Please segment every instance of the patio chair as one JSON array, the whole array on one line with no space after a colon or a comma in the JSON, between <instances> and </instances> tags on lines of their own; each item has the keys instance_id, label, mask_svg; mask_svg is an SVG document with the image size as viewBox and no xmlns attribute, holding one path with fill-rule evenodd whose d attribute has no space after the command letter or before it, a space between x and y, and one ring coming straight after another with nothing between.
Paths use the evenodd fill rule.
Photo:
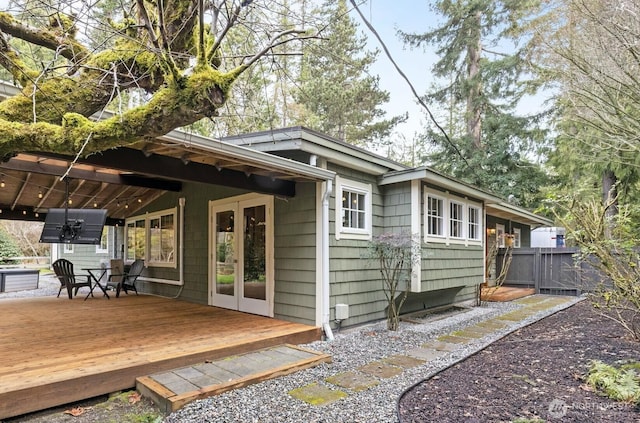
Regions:
<instances>
[{"instance_id":1,"label":"patio chair","mask_svg":"<svg viewBox=\"0 0 640 423\"><path fill-rule=\"evenodd\" d=\"M58 294L58 298L63 288L67 288L69 299L72 299L73 288L75 288L75 295L77 295L79 288L85 286L91 288L91 280L89 275L75 275L72 262L63 258L55 261L52 265L54 271L61 284Z\"/></svg>"},{"instance_id":2,"label":"patio chair","mask_svg":"<svg viewBox=\"0 0 640 423\"><path fill-rule=\"evenodd\" d=\"M138 296L138 292L135 283L138 278L144 269L144 259L138 259L133 262L128 271L121 271L118 273L114 272L114 266L112 266L112 272L108 279L107 286L116 287L116 298L118 298L122 289L127 295L129 290L134 291Z\"/></svg>"},{"instance_id":3,"label":"patio chair","mask_svg":"<svg viewBox=\"0 0 640 423\"><path fill-rule=\"evenodd\" d=\"M117 289L117 287L122 281L124 277L124 261L121 259L110 259L110 270L106 285L107 289Z\"/></svg>"}]
</instances>

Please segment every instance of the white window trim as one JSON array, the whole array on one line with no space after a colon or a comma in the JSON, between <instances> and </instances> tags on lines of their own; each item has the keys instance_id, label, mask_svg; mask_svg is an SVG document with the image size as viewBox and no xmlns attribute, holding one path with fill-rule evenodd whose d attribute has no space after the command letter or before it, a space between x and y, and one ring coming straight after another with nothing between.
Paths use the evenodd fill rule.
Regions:
<instances>
[{"instance_id":1,"label":"white window trim","mask_svg":"<svg viewBox=\"0 0 640 423\"><path fill-rule=\"evenodd\" d=\"M423 223L424 227L424 242L468 245L479 246L483 245L483 236L484 232L482 216L482 205L464 198L455 196L445 192L425 188L423 195L424 201ZM443 201L443 235L440 236L428 234L428 205L429 197L436 198ZM462 204L462 237L457 237L451 236L450 208L452 203ZM469 238L468 224L469 208L473 208L478 210L478 238Z\"/></svg>"},{"instance_id":2,"label":"white window trim","mask_svg":"<svg viewBox=\"0 0 640 423\"><path fill-rule=\"evenodd\" d=\"M514 237L513 248L521 248L521 229L519 228L513 228L513 235Z\"/></svg>"},{"instance_id":3,"label":"white window trim","mask_svg":"<svg viewBox=\"0 0 640 423\"><path fill-rule=\"evenodd\" d=\"M442 196L435 194L431 192L426 192L425 197L425 224L425 240L431 240L435 239L444 241L446 238L448 230L447 231L446 225L448 221L448 203L446 198ZM428 231L429 217L430 217L428 213L430 201L428 200L431 198L436 199L442 201L442 214L440 222L440 230L441 234L429 234Z\"/></svg>"},{"instance_id":4,"label":"white window trim","mask_svg":"<svg viewBox=\"0 0 640 423\"><path fill-rule=\"evenodd\" d=\"M349 180L336 176L335 212L335 238L338 240L342 239L371 240L372 238L372 185L355 181ZM342 204L342 196L344 190L365 195L365 229L343 227L342 220L343 211Z\"/></svg>"},{"instance_id":5,"label":"white window trim","mask_svg":"<svg viewBox=\"0 0 640 423\"><path fill-rule=\"evenodd\" d=\"M178 225L177 214L177 207L167 209L143 215L133 216L125 220L125 230L124 239L126 244L128 241L128 223L143 220L145 221L145 250L144 254L145 264L146 267L165 267L176 268L177 266L176 254L177 250ZM173 215L174 226L173 247L174 252L172 261L168 262L159 262L150 260L150 220L168 215ZM131 262L134 260L127 256L126 258L127 262ZM128 250L128 245L125 244L125 256Z\"/></svg>"},{"instance_id":6,"label":"white window trim","mask_svg":"<svg viewBox=\"0 0 640 423\"><path fill-rule=\"evenodd\" d=\"M467 236L467 231L465 226L468 224L467 219L466 204L456 199L451 199L448 203L449 210L450 214L449 218L446 223L448 223L447 228L449 232L449 237L453 240L465 240ZM453 218L451 214L451 207L455 205L459 206L460 210L462 214L461 218L455 221L460 225L461 232L460 236L455 236L451 234L451 229L453 222Z\"/></svg>"},{"instance_id":7,"label":"white window trim","mask_svg":"<svg viewBox=\"0 0 640 423\"><path fill-rule=\"evenodd\" d=\"M482 226L482 210L480 206L472 203L466 203L467 217L467 230L468 236L470 241L482 241L482 237L484 233ZM474 224L476 227L477 238L471 238L469 227L471 226L470 217L471 213L468 211L472 209L476 211L476 216L477 220Z\"/></svg>"}]
</instances>

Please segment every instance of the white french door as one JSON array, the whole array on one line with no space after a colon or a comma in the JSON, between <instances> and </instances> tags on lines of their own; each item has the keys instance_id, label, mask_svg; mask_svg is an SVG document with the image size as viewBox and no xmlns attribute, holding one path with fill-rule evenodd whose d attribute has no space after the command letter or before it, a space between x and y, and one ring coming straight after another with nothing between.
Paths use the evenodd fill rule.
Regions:
<instances>
[{"instance_id":1,"label":"white french door","mask_svg":"<svg viewBox=\"0 0 640 423\"><path fill-rule=\"evenodd\" d=\"M273 197L254 194L249 194L222 200L211 201L209 207L210 231L210 276L209 280L210 304L215 306L273 317L273 281L274 277L273 252Z\"/></svg>"}]
</instances>

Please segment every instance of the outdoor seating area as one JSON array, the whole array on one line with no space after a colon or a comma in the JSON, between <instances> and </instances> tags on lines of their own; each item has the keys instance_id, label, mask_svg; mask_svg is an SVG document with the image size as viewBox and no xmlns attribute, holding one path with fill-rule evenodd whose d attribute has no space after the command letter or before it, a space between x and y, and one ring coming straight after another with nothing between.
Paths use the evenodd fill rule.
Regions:
<instances>
[{"instance_id":1,"label":"outdoor seating area","mask_svg":"<svg viewBox=\"0 0 640 423\"><path fill-rule=\"evenodd\" d=\"M285 343L297 345L320 339L320 330L315 327L177 300L145 295L122 296L119 301L104 301L96 296L87 301L61 301L54 296L4 300L0 312L0 353L4 359L0 362L0 419L18 415L134 387L138 377ZM135 325L122 325L118 323L130 320L135 309ZM73 330L63 330L69 326L69 322L73 322Z\"/></svg>"},{"instance_id":2,"label":"outdoor seating area","mask_svg":"<svg viewBox=\"0 0 640 423\"><path fill-rule=\"evenodd\" d=\"M68 260L63 258L55 261L52 265L53 270L61 285L58 294L59 297L63 289L67 289L68 298L72 299L74 295L77 296L79 289L83 287L89 287L90 289L84 299L94 296L94 291L98 288L108 300L109 298L108 289L113 288L116 292L116 298L120 297L120 292L123 291L127 294L132 290L138 296L138 291L136 287L136 281L141 275L144 269L144 260L140 259L135 260L125 271L124 261L120 259L111 260L111 267L87 268L82 268L80 273L74 269L74 264Z\"/></svg>"}]
</instances>

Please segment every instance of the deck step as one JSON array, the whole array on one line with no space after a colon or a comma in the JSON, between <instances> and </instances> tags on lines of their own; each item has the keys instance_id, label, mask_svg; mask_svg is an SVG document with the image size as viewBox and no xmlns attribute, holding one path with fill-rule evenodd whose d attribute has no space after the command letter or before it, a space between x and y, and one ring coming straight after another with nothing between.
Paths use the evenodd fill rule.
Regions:
<instances>
[{"instance_id":1,"label":"deck step","mask_svg":"<svg viewBox=\"0 0 640 423\"><path fill-rule=\"evenodd\" d=\"M272 347L172 370L136 378L136 389L143 395L153 400L163 412L168 413L175 411L192 401L223 393L227 391L292 373L304 369L312 367L324 362L331 362L331 356L289 344L283 344Z\"/></svg>"},{"instance_id":2,"label":"deck step","mask_svg":"<svg viewBox=\"0 0 640 423\"><path fill-rule=\"evenodd\" d=\"M488 287L482 288L481 299L483 301L502 302L506 302L536 294L535 288L525 288L501 286L499 287Z\"/></svg>"}]
</instances>

